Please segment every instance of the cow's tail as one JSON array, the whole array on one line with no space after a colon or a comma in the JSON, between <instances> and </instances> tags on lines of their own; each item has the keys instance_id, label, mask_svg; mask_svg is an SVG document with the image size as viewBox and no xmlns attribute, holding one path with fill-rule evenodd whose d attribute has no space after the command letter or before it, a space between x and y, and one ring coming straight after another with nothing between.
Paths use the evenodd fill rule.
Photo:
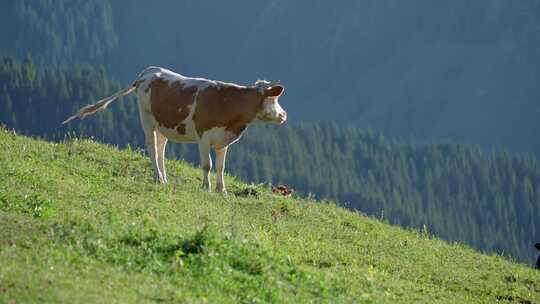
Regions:
<instances>
[{"instance_id":1,"label":"cow's tail","mask_svg":"<svg viewBox=\"0 0 540 304\"><path fill-rule=\"evenodd\" d=\"M121 90L110 96L100 100L94 104L88 105L82 108L75 114L64 121L63 124L65 124L76 118L84 119L87 116L93 114L98 111L105 110L107 106L118 98L129 94L134 91L137 87L137 83L135 81L133 84Z\"/></svg>"}]
</instances>

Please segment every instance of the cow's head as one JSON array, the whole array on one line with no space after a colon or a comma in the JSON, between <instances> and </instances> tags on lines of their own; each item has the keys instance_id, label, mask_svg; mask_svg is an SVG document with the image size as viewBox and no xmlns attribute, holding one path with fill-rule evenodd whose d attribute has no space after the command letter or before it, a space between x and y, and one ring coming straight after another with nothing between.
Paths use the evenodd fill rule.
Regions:
<instances>
[{"instance_id":1,"label":"cow's head","mask_svg":"<svg viewBox=\"0 0 540 304\"><path fill-rule=\"evenodd\" d=\"M260 80L255 83L255 87L257 88L258 92L262 97L262 105L256 117L259 121L278 123L276 124L281 124L285 122L287 118L287 114L285 110L281 107L278 101L279 97L283 94L285 88L281 84L271 83L267 81L262 81Z\"/></svg>"}]
</instances>

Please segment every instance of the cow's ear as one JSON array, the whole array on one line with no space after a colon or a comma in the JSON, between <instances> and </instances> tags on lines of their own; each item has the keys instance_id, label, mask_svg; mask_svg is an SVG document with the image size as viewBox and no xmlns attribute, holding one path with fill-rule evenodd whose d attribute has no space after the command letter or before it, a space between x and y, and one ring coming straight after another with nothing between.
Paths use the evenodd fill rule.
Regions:
<instances>
[{"instance_id":1,"label":"cow's ear","mask_svg":"<svg viewBox=\"0 0 540 304\"><path fill-rule=\"evenodd\" d=\"M536 249L540 250L540 243L536 243L535 245Z\"/></svg>"},{"instance_id":2,"label":"cow's ear","mask_svg":"<svg viewBox=\"0 0 540 304\"><path fill-rule=\"evenodd\" d=\"M281 85L275 85L270 87L269 86L266 90L265 88L264 95L266 97L278 97L282 95L284 91L284 87Z\"/></svg>"}]
</instances>

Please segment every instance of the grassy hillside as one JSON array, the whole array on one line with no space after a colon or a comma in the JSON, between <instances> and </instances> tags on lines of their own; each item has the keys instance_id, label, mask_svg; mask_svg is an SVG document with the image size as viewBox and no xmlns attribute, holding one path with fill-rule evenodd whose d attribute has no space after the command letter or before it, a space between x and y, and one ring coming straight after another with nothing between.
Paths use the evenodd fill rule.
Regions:
<instances>
[{"instance_id":1,"label":"grassy hillside","mask_svg":"<svg viewBox=\"0 0 540 304\"><path fill-rule=\"evenodd\" d=\"M198 170L180 162L168 162L171 184L166 186L153 185L149 160L140 151L123 151L87 140L70 140L63 144L49 143L28 138L0 129L0 302L80 302L196 302L258 303L263 302L372 302L377 303L414 302L493 303L497 301L511 303L540 303L540 272L495 256L482 255L466 247L431 238L428 233L403 230L339 207L332 203L311 201L307 199L288 199L274 195L264 185L254 186L259 196L237 197L231 192L249 187L231 177L227 178L230 193L228 197L199 190L200 179Z\"/></svg>"}]
</instances>

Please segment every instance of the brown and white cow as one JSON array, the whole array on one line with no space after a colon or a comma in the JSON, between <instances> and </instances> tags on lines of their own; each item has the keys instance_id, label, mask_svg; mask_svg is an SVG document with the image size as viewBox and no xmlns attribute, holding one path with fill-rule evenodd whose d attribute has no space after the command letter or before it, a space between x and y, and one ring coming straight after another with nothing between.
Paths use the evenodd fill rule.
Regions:
<instances>
[{"instance_id":1,"label":"brown and white cow","mask_svg":"<svg viewBox=\"0 0 540 304\"><path fill-rule=\"evenodd\" d=\"M165 147L168 140L186 143L197 143L199 147L201 165L203 172L203 187L211 191L209 173L212 167L210 149L214 148L216 152L217 175L216 180L216 191L226 192L223 176L225 160L228 146L238 140L249 123L259 121L283 124L288 116L278 103L278 98L284 93L284 86L259 80L252 86L244 86L201 78L186 77L161 67L148 67L140 73L134 82L128 87L92 105L88 105L66 120L64 124L76 118L83 118L105 108L116 99L137 90L140 119L145 135L146 146L155 171L155 181L161 183L168 183L164 160Z\"/></svg>"}]
</instances>

